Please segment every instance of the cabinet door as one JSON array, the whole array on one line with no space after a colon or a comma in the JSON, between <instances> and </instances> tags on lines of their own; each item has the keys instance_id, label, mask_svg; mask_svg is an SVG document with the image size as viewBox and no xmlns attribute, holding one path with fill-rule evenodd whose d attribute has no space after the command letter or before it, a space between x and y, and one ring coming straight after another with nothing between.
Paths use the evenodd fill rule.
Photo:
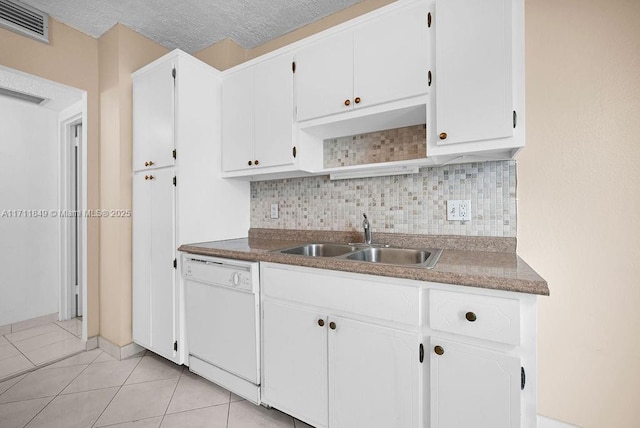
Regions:
<instances>
[{"instance_id":1,"label":"cabinet door","mask_svg":"<svg viewBox=\"0 0 640 428\"><path fill-rule=\"evenodd\" d=\"M431 414L431 428L455 428L464 427L491 428L520 428L520 359L474 346L461 344L432 337L430 349L425 351L430 354ZM441 347L442 353L437 355L435 346Z\"/></svg>"},{"instance_id":2,"label":"cabinet door","mask_svg":"<svg viewBox=\"0 0 640 428\"><path fill-rule=\"evenodd\" d=\"M348 30L304 48L296 53L296 64L297 120L301 121L321 117L340 112L348 111L353 108L353 33ZM344 105L347 100L349 105Z\"/></svg>"},{"instance_id":3,"label":"cabinet door","mask_svg":"<svg viewBox=\"0 0 640 428\"><path fill-rule=\"evenodd\" d=\"M292 65L293 59L291 55L283 55L261 62L254 67L255 109L255 144L254 148L255 158L259 163L259 167L284 165L293 163L294 159L292 154L293 140L293 76Z\"/></svg>"},{"instance_id":4,"label":"cabinet door","mask_svg":"<svg viewBox=\"0 0 640 428\"><path fill-rule=\"evenodd\" d=\"M511 0L488 0L480 2L473 0L438 0L436 4L435 28L436 32L436 125L439 145L510 137L513 133L512 42L512 23Z\"/></svg>"},{"instance_id":5,"label":"cabinet door","mask_svg":"<svg viewBox=\"0 0 640 428\"><path fill-rule=\"evenodd\" d=\"M222 162L224 171L231 171L249 168L255 160L253 149L254 141L254 68L250 67L239 71L229 76L222 83Z\"/></svg>"},{"instance_id":6,"label":"cabinet door","mask_svg":"<svg viewBox=\"0 0 640 428\"><path fill-rule=\"evenodd\" d=\"M152 245L151 240L151 217L152 213L151 202L151 184L148 179L148 173L146 181L144 172L133 174L132 225L132 327L133 341L147 348L151 347L151 290L150 286L151 252Z\"/></svg>"},{"instance_id":7,"label":"cabinet door","mask_svg":"<svg viewBox=\"0 0 640 428\"><path fill-rule=\"evenodd\" d=\"M419 340L416 334L409 333L355 321L329 316L329 402L330 424L331 428L405 428L418 427L419 403Z\"/></svg>"},{"instance_id":8,"label":"cabinet door","mask_svg":"<svg viewBox=\"0 0 640 428\"><path fill-rule=\"evenodd\" d=\"M327 426L327 328L326 317L316 312L267 300L263 304L263 380L261 385L262 401L310 424L318 428Z\"/></svg>"},{"instance_id":9,"label":"cabinet door","mask_svg":"<svg viewBox=\"0 0 640 428\"><path fill-rule=\"evenodd\" d=\"M354 100L360 102L354 107L368 106L401 99L426 93L428 88L427 12L425 3L421 3L390 13L354 29Z\"/></svg>"},{"instance_id":10,"label":"cabinet door","mask_svg":"<svg viewBox=\"0 0 640 428\"><path fill-rule=\"evenodd\" d=\"M173 266L173 262L176 257L176 249L174 228L175 220L175 188L173 184L174 170L170 168L148 172L153 179L148 180L151 188L151 253L150 273L151 305L151 350L169 359L174 359L175 321L176 317L175 280L176 271Z\"/></svg>"},{"instance_id":11,"label":"cabinet door","mask_svg":"<svg viewBox=\"0 0 640 428\"><path fill-rule=\"evenodd\" d=\"M142 75L136 77L133 83L133 170L137 171L152 168L170 166L174 164L173 152L174 148L174 94L173 61L166 61L159 64L153 69L146 72ZM150 166L149 162L154 162Z\"/></svg>"}]
</instances>

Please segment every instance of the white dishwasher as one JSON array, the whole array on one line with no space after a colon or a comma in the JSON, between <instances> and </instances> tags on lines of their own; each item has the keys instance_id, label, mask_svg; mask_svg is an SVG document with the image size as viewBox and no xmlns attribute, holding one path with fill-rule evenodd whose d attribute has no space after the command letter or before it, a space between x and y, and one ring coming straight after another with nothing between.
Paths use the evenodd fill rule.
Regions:
<instances>
[{"instance_id":1,"label":"white dishwasher","mask_svg":"<svg viewBox=\"0 0 640 428\"><path fill-rule=\"evenodd\" d=\"M259 263L186 254L183 258L182 270L184 281L186 329L190 371L200 375L244 398L257 404L260 404L260 375L259 348L260 344L259 303Z\"/></svg>"}]
</instances>

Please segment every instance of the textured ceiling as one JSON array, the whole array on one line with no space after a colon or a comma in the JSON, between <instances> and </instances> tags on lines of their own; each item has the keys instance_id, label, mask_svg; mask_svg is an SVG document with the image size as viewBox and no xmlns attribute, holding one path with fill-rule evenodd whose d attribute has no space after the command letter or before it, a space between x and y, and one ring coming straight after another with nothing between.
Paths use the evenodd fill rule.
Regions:
<instances>
[{"instance_id":1,"label":"textured ceiling","mask_svg":"<svg viewBox=\"0 0 640 428\"><path fill-rule=\"evenodd\" d=\"M118 22L170 49L179 48L191 54L227 37L246 48L252 48L363 0L91 0L21 0L25 3L47 13L58 20L87 34L97 38Z\"/></svg>"}]
</instances>

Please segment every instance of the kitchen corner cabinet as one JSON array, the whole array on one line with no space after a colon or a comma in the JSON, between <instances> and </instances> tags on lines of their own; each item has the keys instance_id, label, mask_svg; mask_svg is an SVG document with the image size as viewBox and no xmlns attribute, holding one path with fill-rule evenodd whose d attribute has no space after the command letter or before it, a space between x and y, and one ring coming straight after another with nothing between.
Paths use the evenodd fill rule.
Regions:
<instances>
[{"instance_id":1,"label":"kitchen corner cabinet","mask_svg":"<svg viewBox=\"0 0 640 428\"><path fill-rule=\"evenodd\" d=\"M299 49L296 53L297 118L299 122L425 94L428 88L427 8L423 1L390 12L377 18L318 41L309 46Z\"/></svg>"},{"instance_id":2,"label":"kitchen corner cabinet","mask_svg":"<svg viewBox=\"0 0 640 428\"><path fill-rule=\"evenodd\" d=\"M481 2L470 0L435 0L433 27L435 34L435 96L430 108L433 120L430 125L428 153L436 158L441 155L461 155L486 154L494 158L511 158L524 144L524 115L523 2L519 0L489 0Z\"/></svg>"},{"instance_id":3,"label":"kitchen corner cabinet","mask_svg":"<svg viewBox=\"0 0 640 428\"><path fill-rule=\"evenodd\" d=\"M246 235L249 224L249 184L241 182L229 183L221 179L220 136L220 79L218 71L177 49L132 74L133 84L132 270L132 307L133 341L178 364L186 363L186 347L183 317L183 289L180 278L177 249L183 243L234 238Z\"/></svg>"},{"instance_id":4,"label":"kitchen corner cabinet","mask_svg":"<svg viewBox=\"0 0 640 428\"><path fill-rule=\"evenodd\" d=\"M231 73L222 82L222 155L223 171L228 172L245 170L252 172L259 168L279 166L292 164L297 156L294 148L293 119L293 55L284 54Z\"/></svg>"}]
</instances>

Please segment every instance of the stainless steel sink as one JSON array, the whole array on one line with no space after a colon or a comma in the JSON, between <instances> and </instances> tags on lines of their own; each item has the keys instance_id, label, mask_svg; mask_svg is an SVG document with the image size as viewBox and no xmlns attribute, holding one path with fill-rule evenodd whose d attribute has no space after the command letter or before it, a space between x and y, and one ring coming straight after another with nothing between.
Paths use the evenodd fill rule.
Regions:
<instances>
[{"instance_id":1,"label":"stainless steel sink","mask_svg":"<svg viewBox=\"0 0 640 428\"><path fill-rule=\"evenodd\" d=\"M358 247L340 244L308 244L302 246L281 250L278 251L284 254L301 255L313 257L334 257L344 255L356 251Z\"/></svg>"},{"instance_id":2,"label":"stainless steel sink","mask_svg":"<svg viewBox=\"0 0 640 428\"><path fill-rule=\"evenodd\" d=\"M432 268L441 254L442 250L422 249L386 248L366 248L349 255L346 258L350 260L399 265L422 265L427 268Z\"/></svg>"},{"instance_id":3,"label":"stainless steel sink","mask_svg":"<svg viewBox=\"0 0 640 428\"><path fill-rule=\"evenodd\" d=\"M442 252L440 249L417 249L371 246L364 247L360 244L313 243L284 249L272 250L277 253L310 257L328 257L352 261L407 266L413 266L431 269L435 266Z\"/></svg>"}]
</instances>

